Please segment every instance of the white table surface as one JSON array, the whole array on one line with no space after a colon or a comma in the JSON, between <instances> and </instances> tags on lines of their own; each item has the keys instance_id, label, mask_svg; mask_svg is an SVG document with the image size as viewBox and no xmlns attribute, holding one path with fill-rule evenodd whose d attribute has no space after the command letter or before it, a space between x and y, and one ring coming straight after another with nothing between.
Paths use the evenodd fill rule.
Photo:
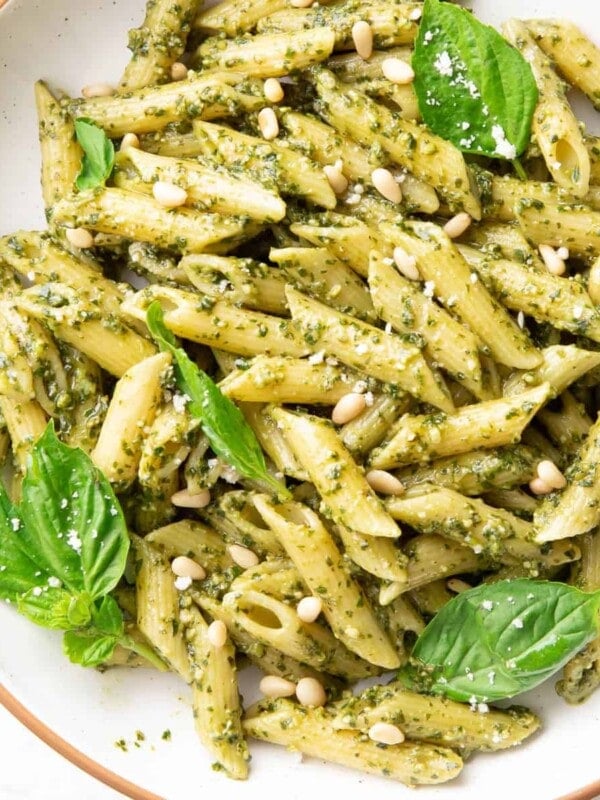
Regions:
<instances>
[{"instance_id":1,"label":"white table surface","mask_svg":"<svg viewBox=\"0 0 600 800\"><path fill-rule=\"evenodd\" d=\"M89 776L62 757L37 738L0 705L0 796L1 800L123 800L123 795L112 790Z\"/></svg>"}]
</instances>

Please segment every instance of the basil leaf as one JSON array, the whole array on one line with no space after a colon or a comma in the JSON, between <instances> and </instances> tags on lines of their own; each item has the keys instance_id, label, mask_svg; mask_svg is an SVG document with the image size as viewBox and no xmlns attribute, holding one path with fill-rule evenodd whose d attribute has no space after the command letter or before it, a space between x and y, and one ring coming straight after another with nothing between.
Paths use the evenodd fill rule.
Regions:
<instances>
[{"instance_id":1,"label":"basil leaf","mask_svg":"<svg viewBox=\"0 0 600 800\"><path fill-rule=\"evenodd\" d=\"M114 588L124 572L129 544L126 526L121 508L108 481L82 450L68 447L57 438L51 422L32 450L31 461L23 482L21 512L23 522L20 532L25 549L32 559L49 574L56 577L74 594L85 590L93 599L106 594Z\"/></svg>"},{"instance_id":2,"label":"basil leaf","mask_svg":"<svg viewBox=\"0 0 600 800\"><path fill-rule=\"evenodd\" d=\"M94 630L88 631L66 631L63 638L63 650L72 662L87 667L95 667L106 661L112 654L118 642L117 637L104 635Z\"/></svg>"},{"instance_id":3,"label":"basil leaf","mask_svg":"<svg viewBox=\"0 0 600 800\"><path fill-rule=\"evenodd\" d=\"M181 391L189 398L188 407L191 414L201 420L201 426L214 452L244 476L260 483L283 498L289 498L290 494L284 485L271 476L266 467L263 453L252 429L237 406L223 394L211 378L194 364L182 348L178 347L176 339L165 325L161 306L156 300L147 309L146 320L148 328L161 350L170 352L173 357L176 382Z\"/></svg>"},{"instance_id":4,"label":"basil leaf","mask_svg":"<svg viewBox=\"0 0 600 800\"><path fill-rule=\"evenodd\" d=\"M437 0L425 0L422 17L415 45L412 63L415 74L414 86L423 120L433 131L463 151L512 160L524 151L530 139L531 123L538 96L537 86L530 66L519 52L514 48L494 29L480 22L469 12L455 5Z\"/></svg>"},{"instance_id":5,"label":"basil leaf","mask_svg":"<svg viewBox=\"0 0 600 800\"><path fill-rule=\"evenodd\" d=\"M111 596L107 595L102 600L99 607L92 610L92 622L95 628L102 633L119 637L123 634L124 630L123 614L116 601Z\"/></svg>"},{"instance_id":6,"label":"basil leaf","mask_svg":"<svg viewBox=\"0 0 600 800\"><path fill-rule=\"evenodd\" d=\"M92 189L103 185L111 174L114 165L115 157L114 145L101 128L88 118L81 117L75 120L74 124L76 137L84 152L80 171L76 179L76 185L78 189L83 190Z\"/></svg>"},{"instance_id":7,"label":"basil leaf","mask_svg":"<svg viewBox=\"0 0 600 800\"><path fill-rule=\"evenodd\" d=\"M68 630L74 626L70 614L74 598L69 592L61 588L47 587L36 587L18 598L17 605L19 612L38 625L46 628Z\"/></svg>"},{"instance_id":8,"label":"basil leaf","mask_svg":"<svg viewBox=\"0 0 600 800\"><path fill-rule=\"evenodd\" d=\"M598 613L600 606L600 593L588 594L562 583L522 579L482 585L456 596L440 610L418 638L412 654L418 665L426 667L430 674L429 691L460 701L476 701L501 700L533 688L553 674L598 633Z\"/></svg>"},{"instance_id":9,"label":"basil leaf","mask_svg":"<svg viewBox=\"0 0 600 800\"><path fill-rule=\"evenodd\" d=\"M46 583L49 575L46 571L41 569L26 553L20 540L20 532L22 525L22 521L17 509L13 507L2 484L0 482L0 599L8 600L14 602L24 593L35 587Z\"/></svg>"}]
</instances>

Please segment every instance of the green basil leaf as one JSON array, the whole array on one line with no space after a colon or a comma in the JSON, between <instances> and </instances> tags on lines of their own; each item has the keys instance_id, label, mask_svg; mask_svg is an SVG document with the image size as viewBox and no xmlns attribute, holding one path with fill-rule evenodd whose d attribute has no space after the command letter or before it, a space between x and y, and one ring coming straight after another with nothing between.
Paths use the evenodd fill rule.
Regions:
<instances>
[{"instance_id":1,"label":"green basil leaf","mask_svg":"<svg viewBox=\"0 0 600 800\"><path fill-rule=\"evenodd\" d=\"M71 628L78 628L86 626L90 623L92 616L93 604L91 598L86 594L81 594L76 596L72 596L67 615Z\"/></svg>"},{"instance_id":2,"label":"green basil leaf","mask_svg":"<svg viewBox=\"0 0 600 800\"><path fill-rule=\"evenodd\" d=\"M106 661L112 654L118 642L117 637L109 636L91 630L89 631L66 631L63 638L63 650L72 662L87 667L95 667Z\"/></svg>"},{"instance_id":3,"label":"green basil leaf","mask_svg":"<svg viewBox=\"0 0 600 800\"><path fill-rule=\"evenodd\" d=\"M519 52L514 48L494 29L480 22L469 12L453 4L436 0L425 0L422 17L415 45L412 63L415 74L414 86L423 120L433 131L463 151L512 160L524 151L530 139L531 123L538 96L537 86L530 66Z\"/></svg>"},{"instance_id":4,"label":"green basil leaf","mask_svg":"<svg viewBox=\"0 0 600 800\"><path fill-rule=\"evenodd\" d=\"M46 628L68 630L73 627L72 620L70 614L73 598L69 592L61 588L56 588L46 587L36 587L30 590L20 597L17 602L18 611L36 624Z\"/></svg>"},{"instance_id":5,"label":"green basil leaf","mask_svg":"<svg viewBox=\"0 0 600 800\"><path fill-rule=\"evenodd\" d=\"M177 341L165 325L161 305L155 301L148 307L146 318L148 329L161 349L170 352L173 357L176 381L179 388L189 399L187 407L192 415L198 418L214 452L244 476L260 483L283 498L290 498L288 490L268 472L263 453L254 433L237 406L223 394L211 378L194 364L182 348L177 346Z\"/></svg>"},{"instance_id":6,"label":"green basil leaf","mask_svg":"<svg viewBox=\"0 0 600 800\"><path fill-rule=\"evenodd\" d=\"M76 185L78 189L83 190L92 189L103 185L111 174L114 165L115 155L113 143L99 127L90 119L82 117L74 121L76 137L84 152L80 171L76 179Z\"/></svg>"},{"instance_id":7,"label":"green basil leaf","mask_svg":"<svg viewBox=\"0 0 600 800\"><path fill-rule=\"evenodd\" d=\"M23 482L20 511L23 519L20 535L27 553L52 576L56 577L74 594L85 590L93 599L105 595L115 587L124 572L129 545L129 539L122 511L109 482L82 450L68 447L58 440L51 422L32 450L31 460Z\"/></svg>"},{"instance_id":8,"label":"green basil leaf","mask_svg":"<svg viewBox=\"0 0 600 800\"><path fill-rule=\"evenodd\" d=\"M0 482L0 599L15 602L19 596L38 586L46 584L50 575L26 554L20 536L20 532L23 524L17 509L11 503L2 484Z\"/></svg>"},{"instance_id":9,"label":"green basil leaf","mask_svg":"<svg viewBox=\"0 0 600 800\"><path fill-rule=\"evenodd\" d=\"M461 701L476 701L501 700L533 688L557 671L588 642L598 634L598 613L600 606L600 593L588 594L563 583L522 579L482 585L458 595L443 607L419 636L412 654L417 664L427 669L430 678L429 691Z\"/></svg>"},{"instance_id":10,"label":"green basil leaf","mask_svg":"<svg viewBox=\"0 0 600 800\"><path fill-rule=\"evenodd\" d=\"M124 624L122 611L112 596L108 595L101 600L99 607L94 607L92 611L92 622L94 627L100 632L104 634L120 637L124 631Z\"/></svg>"}]
</instances>

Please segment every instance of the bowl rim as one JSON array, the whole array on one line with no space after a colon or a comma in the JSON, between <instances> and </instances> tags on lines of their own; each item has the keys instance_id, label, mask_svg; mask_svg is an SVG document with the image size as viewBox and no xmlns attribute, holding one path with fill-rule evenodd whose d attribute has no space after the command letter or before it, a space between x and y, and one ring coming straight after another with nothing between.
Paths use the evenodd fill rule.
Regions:
<instances>
[{"instance_id":1,"label":"bowl rim","mask_svg":"<svg viewBox=\"0 0 600 800\"><path fill-rule=\"evenodd\" d=\"M166 800L166 798L155 794L133 783L102 765L73 746L49 727L18 700L14 696L4 685L0 682L0 704L32 733L59 754L90 776L121 793L132 800ZM566 794L552 800L593 800L600 797L600 779Z\"/></svg>"},{"instance_id":2,"label":"bowl rim","mask_svg":"<svg viewBox=\"0 0 600 800\"><path fill-rule=\"evenodd\" d=\"M110 787L132 800L166 800L161 796L153 793L143 788L105 767L73 746L43 722L15 697L4 685L0 682L0 704L32 733L60 755L90 776ZM587 796L575 800L588 800ZM0 0L0 6L6 1Z\"/></svg>"}]
</instances>

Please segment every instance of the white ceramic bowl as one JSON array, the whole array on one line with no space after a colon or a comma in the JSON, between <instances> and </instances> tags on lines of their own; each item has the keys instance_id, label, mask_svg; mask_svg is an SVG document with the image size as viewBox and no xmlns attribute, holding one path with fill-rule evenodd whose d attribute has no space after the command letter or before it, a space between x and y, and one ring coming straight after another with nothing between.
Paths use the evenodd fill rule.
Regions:
<instances>
[{"instance_id":1,"label":"white ceramic bowl","mask_svg":"<svg viewBox=\"0 0 600 800\"><path fill-rule=\"evenodd\" d=\"M252 743L252 773L248 783L234 784L210 770L210 760L196 739L187 688L172 676L143 671L112 671L104 675L72 665L62 655L59 636L34 626L3 605L0 609L0 701L67 757L137 800L158 796L171 800L232 794L241 800L250 798L304 800L308 796L377 797L381 800L503 800L507 797L552 800L593 782L597 785L575 795L581 800L600 794L600 767L597 762L600 703L598 694L582 707L569 707L554 693L553 682L521 699L542 715L544 730L531 741L516 750L470 759L460 779L444 786L413 791L383 778L370 777L312 760L301 763L297 756L261 743ZM127 59L126 30L142 20L144 0L10 0L0 14L0 234L44 225L38 178L39 162L32 84L39 77L76 95L86 83L117 80ZM480 17L497 24L509 16L569 16L600 44L600 7L591 0L502 0L473 0L474 9ZM600 131L600 120L585 102L577 107L595 131ZM255 681L251 675L242 675L242 688L247 700L253 699ZM11 742L2 742L2 761L12 759ZM143 731L145 740L135 747L136 731ZM114 745L121 738L127 742L127 753ZM162 740L164 730L171 730L171 741Z\"/></svg>"}]
</instances>

